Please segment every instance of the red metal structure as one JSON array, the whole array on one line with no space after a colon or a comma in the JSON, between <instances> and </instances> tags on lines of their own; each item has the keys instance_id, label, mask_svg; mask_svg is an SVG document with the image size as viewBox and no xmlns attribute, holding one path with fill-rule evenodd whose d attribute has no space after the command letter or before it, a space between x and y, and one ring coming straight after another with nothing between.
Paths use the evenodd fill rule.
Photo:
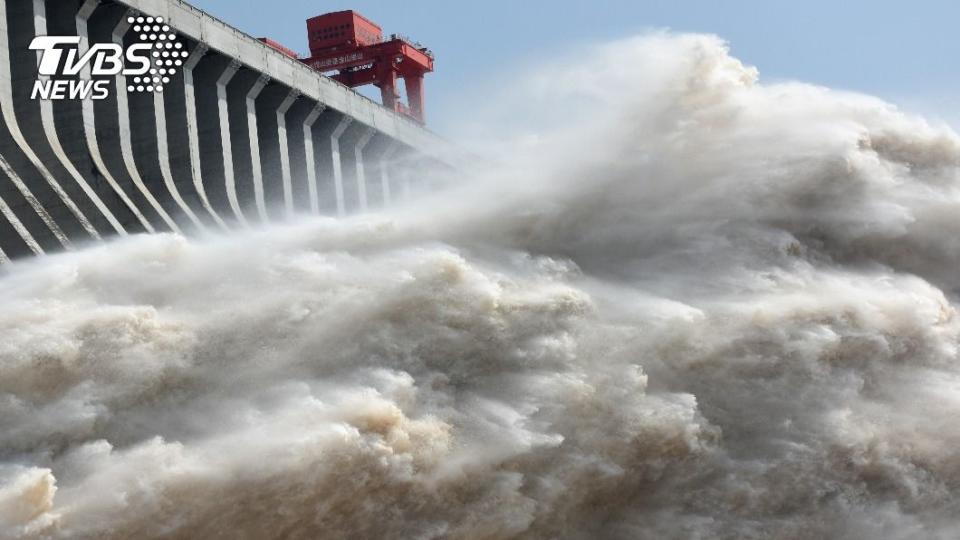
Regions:
<instances>
[{"instance_id":1,"label":"red metal structure","mask_svg":"<svg viewBox=\"0 0 960 540\"><path fill-rule=\"evenodd\" d=\"M299 59L299 54L292 50L269 38L262 37L257 39L263 43L294 59Z\"/></svg>"},{"instance_id":2,"label":"red metal structure","mask_svg":"<svg viewBox=\"0 0 960 540\"><path fill-rule=\"evenodd\" d=\"M307 20L308 37L311 56L301 61L321 72L339 71L333 78L351 87L373 84L380 88L384 106L409 116L420 122L424 122L424 103L423 80L425 74L433 71L434 65L433 55L428 49L401 36L393 35L386 41L379 26L356 12L349 10L321 15ZM401 77L404 81L409 105L402 104L396 82Z\"/></svg>"}]
</instances>

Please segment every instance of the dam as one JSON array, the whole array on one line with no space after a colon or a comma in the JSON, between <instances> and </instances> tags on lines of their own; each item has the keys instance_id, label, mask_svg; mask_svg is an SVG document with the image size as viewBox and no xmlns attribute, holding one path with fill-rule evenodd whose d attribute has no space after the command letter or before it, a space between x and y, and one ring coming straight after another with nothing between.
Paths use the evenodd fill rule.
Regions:
<instances>
[{"instance_id":1,"label":"dam","mask_svg":"<svg viewBox=\"0 0 960 540\"><path fill-rule=\"evenodd\" d=\"M452 145L423 127L422 118L405 114L399 104L381 105L265 40L255 39L181 0L0 0L0 262L81 247L111 236L158 232L190 234L229 230L288 220L299 214L341 216L383 207L417 190L420 170L455 167L458 157Z\"/></svg>"}]
</instances>

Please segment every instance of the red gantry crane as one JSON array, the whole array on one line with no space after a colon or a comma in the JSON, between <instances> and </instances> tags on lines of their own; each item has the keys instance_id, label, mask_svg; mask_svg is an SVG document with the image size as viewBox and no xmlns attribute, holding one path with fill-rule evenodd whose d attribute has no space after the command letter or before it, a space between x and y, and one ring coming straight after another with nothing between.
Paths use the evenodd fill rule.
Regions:
<instances>
[{"instance_id":1,"label":"red gantry crane","mask_svg":"<svg viewBox=\"0 0 960 540\"><path fill-rule=\"evenodd\" d=\"M430 50L402 36L392 35L385 41L381 27L354 11L348 10L321 15L307 20L308 38L311 57L300 60L317 71L324 72L338 71L332 78L350 87L372 84L380 88L384 106L424 123L424 97L423 80L426 73L433 71L434 65L433 55ZM296 53L271 40L260 38L263 42L296 59ZM397 79L404 79L408 105L401 103L397 85Z\"/></svg>"}]
</instances>

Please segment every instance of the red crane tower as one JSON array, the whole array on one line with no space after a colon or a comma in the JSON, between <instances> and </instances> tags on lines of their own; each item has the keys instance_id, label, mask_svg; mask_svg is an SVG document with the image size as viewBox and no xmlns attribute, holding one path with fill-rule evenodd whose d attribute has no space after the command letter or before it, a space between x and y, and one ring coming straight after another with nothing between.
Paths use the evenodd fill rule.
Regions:
<instances>
[{"instance_id":1,"label":"red crane tower","mask_svg":"<svg viewBox=\"0 0 960 540\"><path fill-rule=\"evenodd\" d=\"M433 71L434 59L430 50L401 36L391 35L389 40L384 39L382 29L376 24L352 10L321 15L307 20L308 37L311 57L301 60L314 69L323 72L338 71L332 78L350 87L373 84L380 88L383 105L395 111L409 116L420 123L424 122L424 104L423 79L425 74ZM401 103L396 83L401 77L404 81L409 105Z\"/></svg>"}]
</instances>

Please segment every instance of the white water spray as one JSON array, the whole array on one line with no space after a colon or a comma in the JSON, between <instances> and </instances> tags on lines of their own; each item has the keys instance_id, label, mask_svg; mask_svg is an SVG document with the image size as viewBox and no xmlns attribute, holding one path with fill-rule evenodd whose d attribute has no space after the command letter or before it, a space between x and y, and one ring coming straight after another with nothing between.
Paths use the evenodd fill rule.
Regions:
<instances>
[{"instance_id":1,"label":"white water spray","mask_svg":"<svg viewBox=\"0 0 960 540\"><path fill-rule=\"evenodd\" d=\"M19 263L0 279L0 537L26 538L956 538L960 533L960 455L957 291L960 287L960 137L872 98L798 84L763 85L713 37L656 34L593 50L587 62L548 69L528 86L545 109L563 105L574 125L526 136L494 167L461 187L394 212L342 221L322 220L226 238L192 241L169 235L130 237L90 250Z\"/></svg>"}]
</instances>

